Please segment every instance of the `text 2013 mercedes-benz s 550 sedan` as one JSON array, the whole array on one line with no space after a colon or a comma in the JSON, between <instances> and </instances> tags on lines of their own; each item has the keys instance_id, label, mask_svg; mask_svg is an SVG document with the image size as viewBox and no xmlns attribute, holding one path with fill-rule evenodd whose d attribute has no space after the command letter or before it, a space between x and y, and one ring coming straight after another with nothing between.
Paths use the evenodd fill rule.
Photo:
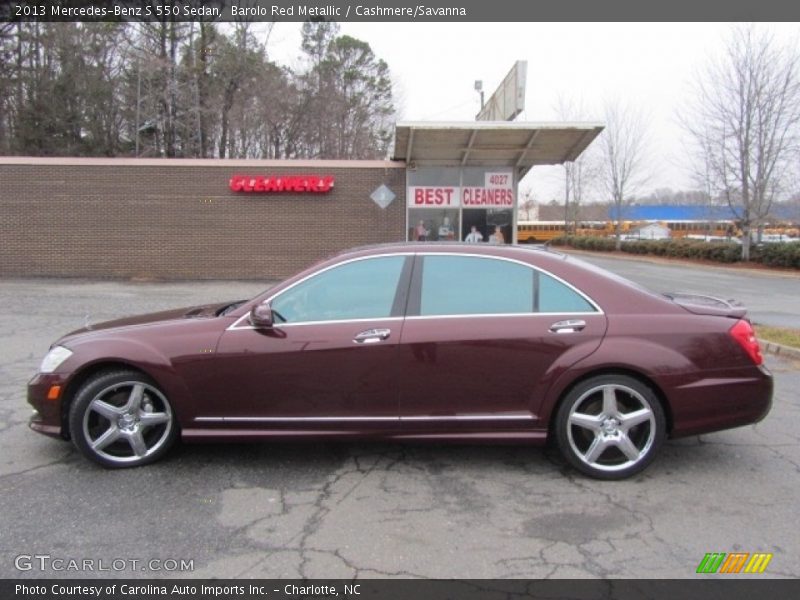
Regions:
<instances>
[{"instance_id":1,"label":"text 2013 mercedes-benz s 550 sedan","mask_svg":"<svg viewBox=\"0 0 800 600\"><path fill-rule=\"evenodd\" d=\"M160 459L179 435L184 441L373 438L412 440L544 443L550 437L573 467L596 478L621 479L643 470L653 459L665 439L751 424L763 418L770 408L773 385L744 309L708 296L658 295L601 269L548 249L442 243L385 245L351 250L319 263L248 301L170 311L109 322L71 333L55 342L28 388L33 430L72 440L85 456L107 467L137 466Z\"/></svg>"}]
</instances>

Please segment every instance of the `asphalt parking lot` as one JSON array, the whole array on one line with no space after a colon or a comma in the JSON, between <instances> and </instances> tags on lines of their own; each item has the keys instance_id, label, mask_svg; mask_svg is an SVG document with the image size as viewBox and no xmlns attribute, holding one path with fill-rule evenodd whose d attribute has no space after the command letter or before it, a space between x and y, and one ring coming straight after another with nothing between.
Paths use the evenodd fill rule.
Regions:
<instances>
[{"instance_id":1,"label":"asphalt parking lot","mask_svg":"<svg viewBox=\"0 0 800 600\"><path fill-rule=\"evenodd\" d=\"M742 302L748 309L750 319L759 324L800 329L800 311L797 306L800 295L800 273L787 271L752 269L743 269L728 267L717 268L674 262L652 257L638 257L634 259L569 251L577 257L622 275L658 292L685 292L713 295Z\"/></svg>"},{"instance_id":2,"label":"asphalt parking lot","mask_svg":"<svg viewBox=\"0 0 800 600\"><path fill-rule=\"evenodd\" d=\"M53 339L90 321L208 301L248 297L265 287L257 283L214 282L169 284L40 280L0 280L0 471L0 577L84 577L93 573L15 568L19 555L48 555L53 558L194 561L189 572L141 570L142 561L113 575L128 577L245 577L634 578L695 578L695 570L706 552L769 552L775 555L763 577L800 577L800 541L795 526L800 492L800 365L767 357L776 378L775 408L759 425L666 443L657 461L643 475L624 482L596 482L574 473L551 451L522 447L400 445L391 443L291 444L179 446L163 462L143 468L109 472L81 458L71 445L29 432L25 386ZM624 266L654 276L651 266Z\"/></svg>"}]
</instances>

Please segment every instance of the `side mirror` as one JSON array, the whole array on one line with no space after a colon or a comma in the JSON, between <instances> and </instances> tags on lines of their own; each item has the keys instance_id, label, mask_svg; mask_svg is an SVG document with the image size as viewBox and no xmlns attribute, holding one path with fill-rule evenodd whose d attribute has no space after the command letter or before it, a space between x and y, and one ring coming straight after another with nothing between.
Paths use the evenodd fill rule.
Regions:
<instances>
[{"instance_id":1,"label":"side mirror","mask_svg":"<svg viewBox=\"0 0 800 600\"><path fill-rule=\"evenodd\" d=\"M267 304L262 303L255 306L251 311L249 317L249 321L254 327L268 329L273 327L273 313L271 307Z\"/></svg>"}]
</instances>

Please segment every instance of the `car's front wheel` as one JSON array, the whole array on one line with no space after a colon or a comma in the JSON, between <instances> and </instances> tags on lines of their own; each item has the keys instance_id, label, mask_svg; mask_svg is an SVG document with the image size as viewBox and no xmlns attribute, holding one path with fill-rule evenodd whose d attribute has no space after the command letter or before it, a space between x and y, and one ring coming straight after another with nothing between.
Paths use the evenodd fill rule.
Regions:
<instances>
[{"instance_id":1,"label":"car's front wheel","mask_svg":"<svg viewBox=\"0 0 800 600\"><path fill-rule=\"evenodd\" d=\"M140 466L157 460L165 454L174 441L177 434L177 426L172 408L165 395L149 377L134 371L116 371L101 373L89 379L79 390L70 408L69 425L72 440L80 451L88 458L104 466L114 468Z\"/></svg>"},{"instance_id":2,"label":"car's front wheel","mask_svg":"<svg viewBox=\"0 0 800 600\"><path fill-rule=\"evenodd\" d=\"M556 418L556 438L561 452L570 464L587 475L600 479L624 479L641 471L652 462L666 435L666 421L663 408L653 391L641 381L628 376L611 374L594 377L582 382L569 392L560 406Z\"/></svg>"}]
</instances>

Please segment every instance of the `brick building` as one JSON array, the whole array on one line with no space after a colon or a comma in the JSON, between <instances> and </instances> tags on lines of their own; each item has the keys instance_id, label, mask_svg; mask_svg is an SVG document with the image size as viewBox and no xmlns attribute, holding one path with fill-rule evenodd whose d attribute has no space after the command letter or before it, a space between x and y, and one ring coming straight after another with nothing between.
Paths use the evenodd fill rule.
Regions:
<instances>
[{"instance_id":1,"label":"brick building","mask_svg":"<svg viewBox=\"0 0 800 600\"><path fill-rule=\"evenodd\" d=\"M596 124L560 125L485 122L452 124L398 123L395 138L395 161L302 161L0 157L0 277L96 277L175 279L271 279L286 276L333 252L358 245L417 238L420 222L428 240L462 239L474 224L486 238L496 229L501 229L508 244L515 237L516 187L519 180L532 166L573 160L602 129ZM325 178L333 178L333 186L326 192L321 182Z\"/></svg>"}]
</instances>

